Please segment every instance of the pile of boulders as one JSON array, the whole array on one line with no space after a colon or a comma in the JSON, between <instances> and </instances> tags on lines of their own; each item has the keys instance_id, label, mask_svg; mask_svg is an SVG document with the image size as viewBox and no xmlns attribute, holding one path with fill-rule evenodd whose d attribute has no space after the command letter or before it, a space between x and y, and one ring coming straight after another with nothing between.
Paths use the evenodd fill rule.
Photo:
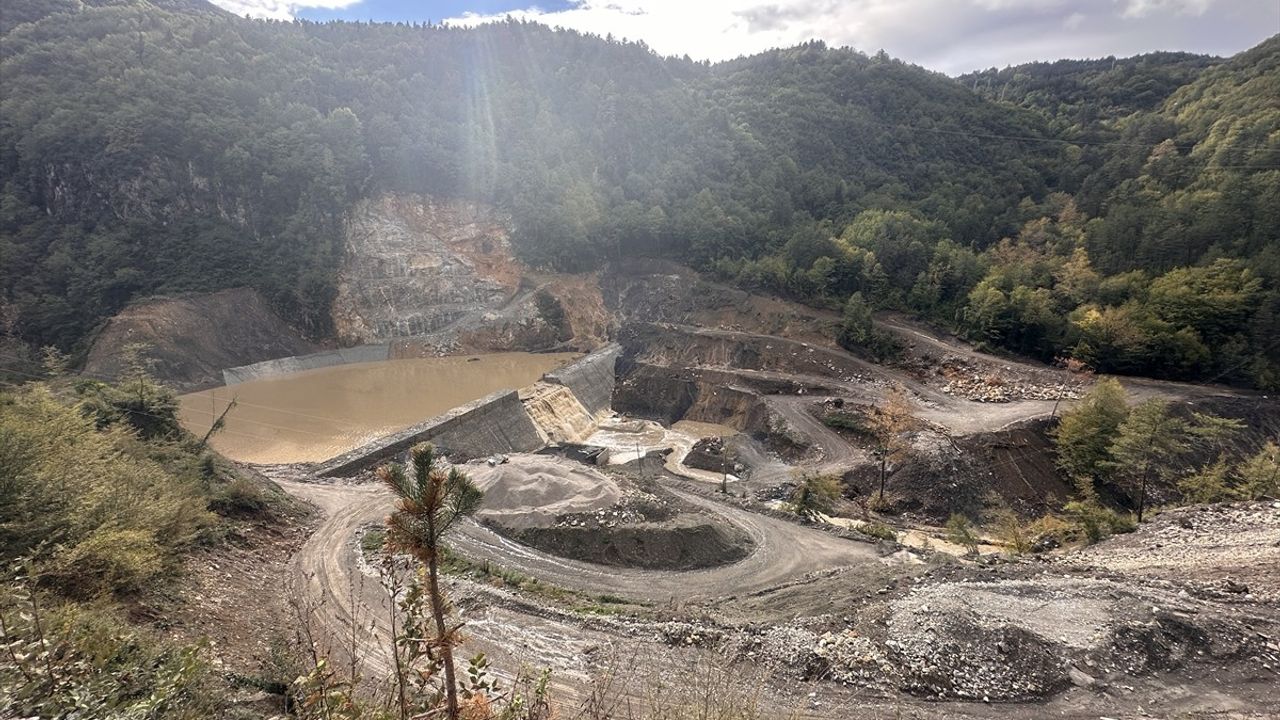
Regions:
<instances>
[{"instance_id":1,"label":"pile of boulders","mask_svg":"<svg viewBox=\"0 0 1280 720\"><path fill-rule=\"evenodd\" d=\"M935 367L935 374L946 381L941 390L947 394L978 402L1003 403L1019 400L1070 400L1079 398L1081 382L1073 379L1041 378L1035 372L1019 371L1011 366L998 367L985 367L966 359L955 356L944 356Z\"/></svg>"}]
</instances>

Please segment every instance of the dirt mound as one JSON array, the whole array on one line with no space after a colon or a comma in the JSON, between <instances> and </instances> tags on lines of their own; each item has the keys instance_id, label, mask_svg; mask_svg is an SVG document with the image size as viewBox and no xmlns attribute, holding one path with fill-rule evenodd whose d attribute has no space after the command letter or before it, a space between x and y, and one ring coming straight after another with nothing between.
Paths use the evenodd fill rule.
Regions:
<instances>
[{"instance_id":1,"label":"dirt mound","mask_svg":"<svg viewBox=\"0 0 1280 720\"><path fill-rule=\"evenodd\" d=\"M702 278L690 269L668 261L636 259L617 264L601 280L603 296L622 324L657 322L695 325L710 328L770 334L835 347L834 338L841 319L837 314L766 296L753 294Z\"/></svg>"},{"instance_id":2,"label":"dirt mound","mask_svg":"<svg viewBox=\"0 0 1280 720\"><path fill-rule=\"evenodd\" d=\"M1266 644L1258 618L1246 618L1224 605L1194 600L1172 587L1162 588L1105 579L1042 577L1031 580L1006 580L987 582L946 582L917 588L891 604L887 644L902 689L925 696L1001 700L1023 700L1047 697L1073 684L1085 686L1179 669L1206 662L1227 664L1275 654Z\"/></svg>"},{"instance_id":3,"label":"dirt mound","mask_svg":"<svg viewBox=\"0 0 1280 720\"><path fill-rule=\"evenodd\" d=\"M1035 420L998 432L972 434L956 440L954 444L926 435L933 444L926 449L918 448L892 470L886 482L887 497L894 512L913 516L939 524L956 512L978 520L989 510L1006 507L1025 517L1036 517L1060 508L1070 497L1072 488L1055 467L1052 444L1047 435L1048 421ZM845 473L846 483L859 494L870 494L877 489L878 467L864 465Z\"/></svg>"},{"instance_id":4,"label":"dirt mound","mask_svg":"<svg viewBox=\"0 0 1280 720\"><path fill-rule=\"evenodd\" d=\"M723 438L717 437L707 437L701 439L691 448L682 461L685 466L693 468L716 472L727 472L736 470L736 459Z\"/></svg>"},{"instance_id":5,"label":"dirt mound","mask_svg":"<svg viewBox=\"0 0 1280 720\"><path fill-rule=\"evenodd\" d=\"M84 368L85 375L114 378L124 370L124 348L130 344L141 343L148 346L147 355L155 361L154 372L159 379L184 392L222 385L222 369L281 357L315 352L317 348L277 316L256 291L244 287L211 293L154 299L126 308L110 320L95 339Z\"/></svg>"},{"instance_id":6,"label":"dirt mound","mask_svg":"<svg viewBox=\"0 0 1280 720\"><path fill-rule=\"evenodd\" d=\"M617 482L602 473L564 459L547 456L513 456L507 463L470 472L474 480L486 495L477 516L482 522L518 532L532 527L552 525L560 516L581 513L587 513L612 507L622 499L622 491Z\"/></svg>"}]
</instances>

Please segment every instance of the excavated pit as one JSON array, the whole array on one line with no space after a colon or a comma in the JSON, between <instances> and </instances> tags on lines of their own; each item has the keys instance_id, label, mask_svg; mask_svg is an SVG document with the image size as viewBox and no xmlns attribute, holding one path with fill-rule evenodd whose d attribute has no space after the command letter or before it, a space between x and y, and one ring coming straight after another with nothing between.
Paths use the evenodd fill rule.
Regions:
<instances>
[{"instance_id":1,"label":"excavated pit","mask_svg":"<svg viewBox=\"0 0 1280 720\"><path fill-rule=\"evenodd\" d=\"M745 558L755 546L743 531L670 495L655 483L636 478L625 469L608 473L565 458L548 455L512 455L499 464L480 463L467 467L470 475L486 494L476 519L497 533L547 553L574 560L621 567L660 570L688 570L725 565Z\"/></svg>"}]
</instances>

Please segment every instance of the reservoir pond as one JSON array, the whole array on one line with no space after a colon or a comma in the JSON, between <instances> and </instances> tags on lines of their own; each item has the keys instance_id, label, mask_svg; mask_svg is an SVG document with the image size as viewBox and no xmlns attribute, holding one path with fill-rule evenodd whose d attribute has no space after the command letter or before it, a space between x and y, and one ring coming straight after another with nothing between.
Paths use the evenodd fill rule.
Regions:
<instances>
[{"instance_id":1,"label":"reservoir pond","mask_svg":"<svg viewBox=\"0 0 1280 720\"><path fill-rule=\"evenodd\" d=\"M237 404L227 415L223 428L214 434L209 444L230 459L251 463L289 463L322 461L500 390L521 388L536 381L544 374L581 356L574 353L512 353L408 359L334 366L271 377L180 396L181 424L200 438L234 398Z\"/></svg>"}]
</instances>

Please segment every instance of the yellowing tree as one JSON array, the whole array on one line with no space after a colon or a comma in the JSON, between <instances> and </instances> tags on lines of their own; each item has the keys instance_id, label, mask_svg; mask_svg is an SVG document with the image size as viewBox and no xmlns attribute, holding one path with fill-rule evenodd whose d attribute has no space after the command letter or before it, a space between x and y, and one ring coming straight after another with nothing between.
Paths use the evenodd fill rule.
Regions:
<instances>
[{"instance_id":1,"label":"yellowing tree","mask_svg":"<svg viewBox=\"0 0 1280 720\"><path fill-rule=\"evenodd\" d=\"M873 452L879 461L878 501L883 503L889 465L898 463L905 458L910 449L910 439L907 435L915 426L916 420L913 414L913 406L904 387L899 384L890 391L884 403L876 408L869 418L868 425L874 439Z\"/></svg>"}]
</instances>

